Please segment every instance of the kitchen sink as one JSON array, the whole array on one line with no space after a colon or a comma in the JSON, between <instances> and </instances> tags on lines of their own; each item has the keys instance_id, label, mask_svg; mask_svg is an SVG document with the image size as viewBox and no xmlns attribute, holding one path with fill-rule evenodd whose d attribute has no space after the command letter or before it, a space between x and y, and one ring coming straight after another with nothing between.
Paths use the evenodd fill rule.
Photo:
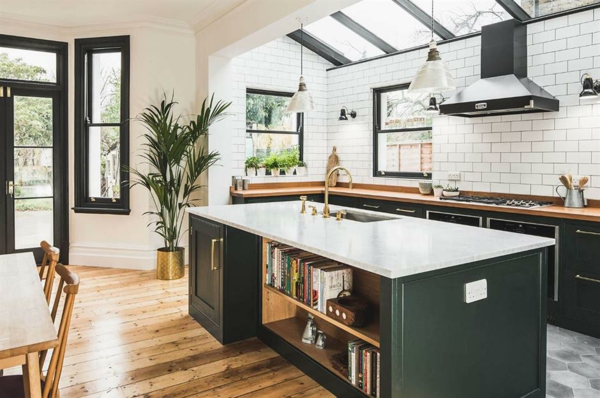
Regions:
<instances>
[{"instance_id":1,"label":"kitchen sink","mask_svg":"<svg viewBox=\"0 0 600 398\"><path fill-rule=\"evenodd\" d=\"M399 218L397 217L388 216L382 215L376 215L350 211L346 211L346 214L342 214L342 218L348 220L366 223L371 222L377 222L381 221L394 220Z\"/></svg>"}]
</instances>

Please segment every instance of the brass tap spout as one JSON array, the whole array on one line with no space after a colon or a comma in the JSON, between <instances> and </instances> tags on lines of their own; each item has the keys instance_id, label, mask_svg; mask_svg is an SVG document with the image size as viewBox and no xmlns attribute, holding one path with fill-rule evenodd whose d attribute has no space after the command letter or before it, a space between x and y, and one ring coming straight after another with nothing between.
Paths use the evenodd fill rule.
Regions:
<instances>
[{"instance_id":1,"label":"brass tap spout","mask_svg":"<svg viewBox=\"0 0 600 398\"><path fill-rule=\"evenodd\" d=\"M336 171L341 170L345 171L346 174L349 178L349 188L352 189L352 177L349 171L345 168L341 166L336 166L329 171L326 176L325 183L325 195L324 199L323 218L329 218L330 216L329 203L328 205L329 199L329 183L331 175Z\"/></svg>"}]
</instances>

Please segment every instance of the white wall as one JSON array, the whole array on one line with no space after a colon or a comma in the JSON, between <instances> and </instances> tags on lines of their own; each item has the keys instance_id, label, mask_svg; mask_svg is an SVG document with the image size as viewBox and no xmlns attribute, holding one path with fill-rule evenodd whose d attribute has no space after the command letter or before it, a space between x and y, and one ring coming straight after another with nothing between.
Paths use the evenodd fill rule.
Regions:
<instances>
[{"instance_id":1,"label":"white wall","mask_svg":"<svg viewBox=\"0 0 600 398\"><path fill-rule=\"evenodd\" d=\"M13 21L0 21L4 34L69 42L69 121L68 125L69 149L69 208L74 207L74 87L74 38L125 35L131 35L130 117L134 117L146 107L159 101L165 91L170 94L174 89L182 113L189 114L195 107L195 39L191 30L146 23L105 27L101 29L90 27L83 29L62 29L49 26ZM148 227L149 217L142 214L151 208L150 196L144 189L137 187L131 190L131 215L77 214L70 210L69 218L70 238L70 264L140 269L153 269L155 265L155 249L163 244ZM135 166L142 162L139 154L143 141L140 137L144 130L138 122L132 122L130 129L130 164ZM185 235L183 245L188 243Z\"/></svg>"},{"instance_id":2,"label":"white wall","mask_svg":"<svg viewBox=\"0 0 600 398\"><path fill-rule=\"evenodd\" d=\"M294 93L298 88L298 81L300 74L300 45L287 37L283 37L233 59L233 73L232 77L234 98L233 111L233 131L231 144L232 154L231 175L244 175L244 164L246 157L246 88L255 88ZM315 101L316 111L305 114L304 125L304 159L308 166L308 176L252 177L252 183L292 181L310 181L324 178L328 154L327 141L327 82L326 69L332 67L330 63L305 48L304 55L304 74L308 89Z\"/></svg>"},{"instance_id":3,"label":"white wall","mask_svg":"<svg viewBox=\"0 0 600 398\"><path fill-rule=\"evenodd\" d=\"M560 174L591 175L591 187L587 192L587 198L600 199L600 102L580 102L578 95L581 90L580 76L587 71L596 78L600 78L600 8L528 25L528 76L560 100L560 111L555 113L487 117L470 119L440 116L434 119L434 181L446 184L447 171L462 171L461 189L488 192L541 195L552 196ZM372 88L408 83L426 57L426 50L420 50L328 71L328 146L337 145L341 163L351 170L355 182L392 185L417 186L417 181L372 176ZM441 55L452 71L459 90L479 79L480 67L480 36L439 46ZM337 118L341 105L357 110L358 118L350 122L339 122Z\"/></svg>"}]
</instances>

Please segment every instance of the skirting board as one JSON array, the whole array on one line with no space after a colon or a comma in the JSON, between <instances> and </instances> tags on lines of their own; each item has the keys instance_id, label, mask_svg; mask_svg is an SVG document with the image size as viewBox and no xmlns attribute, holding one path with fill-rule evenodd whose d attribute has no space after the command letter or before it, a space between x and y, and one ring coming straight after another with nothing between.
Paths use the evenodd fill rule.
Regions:
<instances>
[{"instance_id":1,"label":"skirting board","mask_svg":"<svg viewBox=\"0 0 600 398\"><path fill-rule=\"evenodd\" d=\"M71 244L69 259L70 265L79 265L101 267L140 270L152 270L156 268L156 249L137 246L99 246L91 244ZM187 263L187 246L185 247L185 263Z\"/></svg>"}]
</instances>

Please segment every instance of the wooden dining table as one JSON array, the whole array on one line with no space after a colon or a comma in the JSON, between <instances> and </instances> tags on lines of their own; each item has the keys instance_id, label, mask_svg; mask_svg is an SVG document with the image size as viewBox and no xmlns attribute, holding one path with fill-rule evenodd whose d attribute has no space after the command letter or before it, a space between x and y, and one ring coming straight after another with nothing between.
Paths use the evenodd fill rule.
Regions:
<instances>
[{"instance_id":1,"label":"wooden dining table","mask_svg":"<svg viewBox=\"0 0 600 398\"><path fill-rule=\"evenodd\" d=\"M41 398L41 390L39 356L39 352L53 348L58 345L57 333L52 321L49 308L43 291L33 253L18 253L16 254L0 255L0 369L21 365L23 370L23 380L25 396L32 398Z\"/></svg>"}]
</instances>

